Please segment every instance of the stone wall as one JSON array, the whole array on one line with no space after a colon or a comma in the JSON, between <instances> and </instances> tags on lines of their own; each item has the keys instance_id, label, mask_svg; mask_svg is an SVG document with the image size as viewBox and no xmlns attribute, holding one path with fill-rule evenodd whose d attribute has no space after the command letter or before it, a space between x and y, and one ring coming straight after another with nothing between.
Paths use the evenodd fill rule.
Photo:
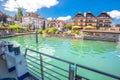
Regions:
<instances>
[{"instance_id":1,"label":"stone wall","mask_svg":"<svg viewBox=\"0 0 120 80\"><path fill-rule=\"evenodd\" d=\"M75 39L83 39L83 37L78 35L74 35L66 34L48 34L47 37L53 37L62 38Z\"/></svg>"},{"instance_id":2,"label":"stone wall","mask_svg":"<svg viewBox=\"0 0 120 80\"><path fill-rule=\"evenodd\" d=\"M80 36L76 34L73 35L69 34L47 34L47 37L53 37L62 38L75 39L83 39L87 40L85 39L90 40L96 40L109 41L116 42L120 42L120 34L114 33L106 33L102 32L104 33L100 32L90 32L90 34L86 34L83 32L84 33Z\"/></svg>"},{"instance_id":3,"label":"stone wall","mask_svg":"<svg viewBox=\"0 0 120 80\"><path fill-rule=\"evenodd\" d=\"M94 35L96 34L92 35L94 34L88 35L84 35L84 39L98 40L108 41L119 42L120 40L120 34L106 33L97 33L100 35Z\"/></svg>"}]
</instances>

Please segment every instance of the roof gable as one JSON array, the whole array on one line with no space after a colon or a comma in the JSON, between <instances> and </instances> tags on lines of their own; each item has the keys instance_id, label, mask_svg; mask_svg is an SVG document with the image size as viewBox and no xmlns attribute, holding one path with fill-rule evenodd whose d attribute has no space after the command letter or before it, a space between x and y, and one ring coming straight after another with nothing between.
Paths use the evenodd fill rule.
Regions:
<instances>
[{"instance_id":1,"label":"roof gable","mask_svg":"<svg viewBox=\"0 0 120 80\"><path fill-rule=\"evenodd\" d=\"M97 17L106 18L111 18L110 15L105 12L100 13Z\"/></svg>"},{"instance_id":2,"label":"roof gable","mask_svg":"<svg viewBox=\"0 0 120 80\"><path fill-rule=\"evenodd\" d=\"M89 16L90 18L95 17L91 12L87 12L86 15L87 19Z\"/></svg>"},{"instance_id":3,"label":"roof gable","mask_svg":"<svg viewBox=\"0 0 120 80\"><path fill-rule=\"evenodd\" d=\"M79 12L73 17L75 18L76 17L81 18L79 17L84 17L84 15L80 12Z\"/></svg>"}]
</instances>

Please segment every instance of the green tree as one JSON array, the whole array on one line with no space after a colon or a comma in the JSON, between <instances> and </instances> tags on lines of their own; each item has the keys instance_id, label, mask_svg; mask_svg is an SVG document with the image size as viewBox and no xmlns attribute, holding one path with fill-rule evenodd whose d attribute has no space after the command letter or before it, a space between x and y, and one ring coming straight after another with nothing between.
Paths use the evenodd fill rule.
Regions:
<instances>
[{"instance_id":1,"label":"green tree","mask_svg":"<svg viewBox=\"0 0 120 80\"><path fill-rule=\"evenodd\" d=\"M27 30L31 30L32 24L28 24L27 29Z\"/></svg>"},{"instance_id":2,"label":"green tree","mask_svg":"<svg viewBox=\"0 0 120 80\"><path fill-rule=\"evenodd\" d=\"M42 34L42 30L40 29L38 29L38 33L41 34Z\"/></svg>"},{"instance_id":3,"label":"green tree","mask_svg":"<svg viewBox=\"0 0 120 80\"><path fill-rule=\"evenodd\" d=\"M50 34L57 34L58 32L58 30L56 28L52 27L50 28L46 28L44 31L45 33Z\"/></svg>"},{"instance_id":4,"label":"green tree","mask_svg":"<svg viewBox=\"0 0 120 80\"><path fill-rule=\"evenodd\" d=\"M22 18L23 14L22 13L22 9L20 8L18 8L18 19L21 23L22 22Z\"/></svg>"},{"instance_id":5,"label":"green tree","mask_svg":"<svg viewBox=\"0 0 120 80\"><path fill-rule=\"evenodd\" d=\"M11 30L15 30L16 32L20 32L22 29L22 27L16 24L14 25L9 25L9 29Z\"/></svg>"},{"instance_id":6,"label":"green tree","mask_svg":"<svg viewBox=\"0 0 120 80\"><path fill-rule=\"evenodd\" d=\"M72 25L68 24L66 24L65 23L64 28L67 29L71 30L72 29Z\"/></svg>"}]
</instances>

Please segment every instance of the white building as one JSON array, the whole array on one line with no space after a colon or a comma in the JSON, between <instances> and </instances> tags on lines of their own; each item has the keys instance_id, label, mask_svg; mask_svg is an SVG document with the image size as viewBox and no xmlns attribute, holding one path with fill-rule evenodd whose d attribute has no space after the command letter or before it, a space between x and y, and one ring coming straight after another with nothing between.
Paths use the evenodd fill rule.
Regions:
<instances>
[{"instance_id":1,"label":"white building","mask_svg":"<svg viewBox=\"0 0 120 80\"><path fill-rule=\"evenodd\" d=\"M35 13L31 12L27 12L25 15L25 16L22 17L22 24L23 28L27 28L30 27L28 28L32 30L35 29L33 30L38 29L43 29L43 25L45 27L44 25L46 21L43 17Z\"/></svg>"},{"instance_id":2,"label":"white building","mask_svg":"<svg viewBox=\"0 0 120 80\"><path fill-rule=\"evenodd\" d=\"M7 23L9 24L13 24L14 22L14 18L10 17L7 18Z\"/></svg>"},{"instance_id":3,"label":"white building","mask_svg":"<svg viewBox=\"0 0 120 80\"><path fill-rule=\"evenodd\" d=\"M54 27L61 31L62 30L64 25L64 21L62 20L48 20L47 23L47 27Z\"/></svg>"}]
</instances>

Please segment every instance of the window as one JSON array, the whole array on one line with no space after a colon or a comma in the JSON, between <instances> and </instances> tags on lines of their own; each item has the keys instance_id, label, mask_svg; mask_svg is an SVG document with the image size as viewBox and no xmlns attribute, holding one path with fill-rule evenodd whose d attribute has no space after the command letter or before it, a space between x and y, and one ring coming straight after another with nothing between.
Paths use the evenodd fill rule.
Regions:
<instances>
[{"instance_id":1,"label":"window","mask_svg":"<svg viewBox=\"0 0 120 80\"><path fill-rule=\"evenodd\" d=\"M83 22L83 20L80 20L80 22Z\"/></svg>"},{"instance_id":2,"label":"window","mask_svg":"<svg viewBox=\"0 0 120 80\"><path fill-rule=\"evenodd\" d=\"M103 20L99 20L99 22L103 22Z\"/></svg>"},{"instance_id":3,"label":"window","mask_svg":"<svg viewBox=\"0 0 120 80\"><path fill-rule=\"evenodd\" d=\"M105 22L111 22L111 20L105 20Z\"/></svg>"},{"instance_id":4,"label":"window","mask_svg":"<svg viewBox=\"0 0 120 80\"><path fill-rule=\"evenodd\" d=\"M104 26L102 25L104 24L99 24L100 27Z\"/></svg>"},{"instance_id":5,"label":"window","mask_svg":"<svg viewBox=\"0 0 120 80\"><path fill-rule=\"evenodd\" d=\"M75 22L77 22L77 20L72 21Z\"/></svg>"}]
</instances>

